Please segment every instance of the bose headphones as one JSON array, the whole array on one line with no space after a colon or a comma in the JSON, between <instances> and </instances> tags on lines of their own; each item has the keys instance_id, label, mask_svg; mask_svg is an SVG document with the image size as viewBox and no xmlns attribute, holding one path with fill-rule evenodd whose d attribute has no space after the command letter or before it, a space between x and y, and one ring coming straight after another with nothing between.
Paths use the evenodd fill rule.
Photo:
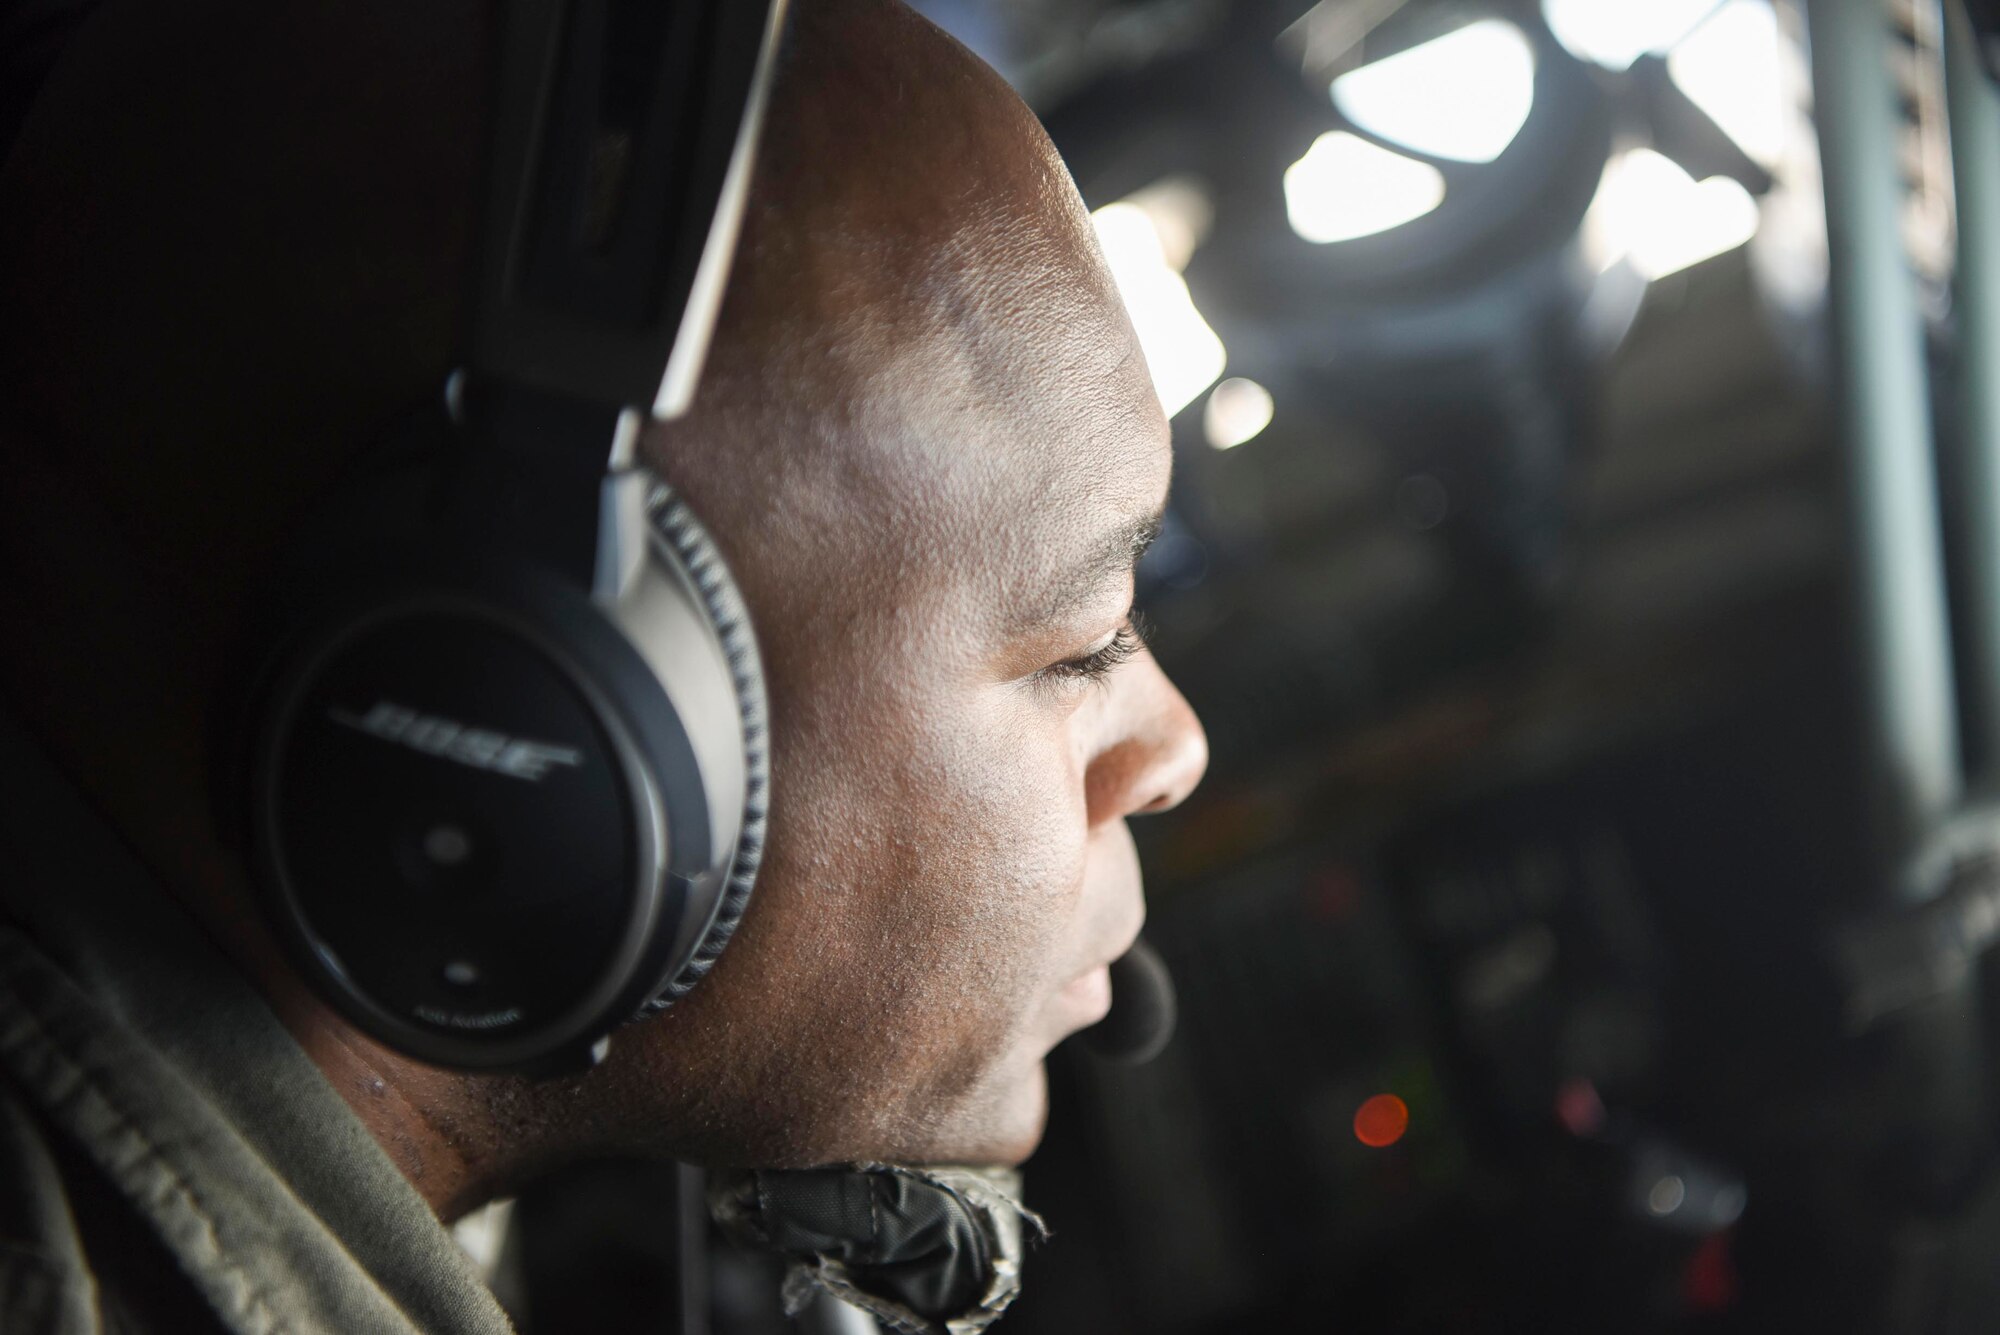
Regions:
<instances>
[{"instance_id":1,"label":"bose headphones","mask_svg":"<svg viewBox=\"0 0 2000 1335\"><path fill-rule=\"evenodd\" d=\"M465 360L435 407L395 436L392 467L309 523L280 577L245 745L249 851L263 904L315 988L368 1034L423 1061L460 1068L563 1072L601 1058L616 1025L673 1003L707 973L742 916L758 867L767 797L765 701L756 645L740 597L712 542L684 503L634 459L642 423L686 411L721 301L783 19L783 0L509 0L502 6L481 256Z\"/></svg>"}]
</instances>

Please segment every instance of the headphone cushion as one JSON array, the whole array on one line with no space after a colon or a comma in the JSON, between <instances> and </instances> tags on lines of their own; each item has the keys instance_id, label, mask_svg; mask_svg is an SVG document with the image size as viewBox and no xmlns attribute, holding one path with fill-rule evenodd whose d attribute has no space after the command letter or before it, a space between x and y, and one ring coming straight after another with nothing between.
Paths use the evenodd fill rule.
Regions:
<instances>
[{"instance_id":1,"label":"headphone cushion","mask_svg":"<svg viewBox=\"0 0 2000 1335\"><path fill-rule=\"evenodd\" d=\"M713 919L687 963L643 1005L640 1015L656 1014L681 998L708 974L733 935L749 903L764 850L769 804L768 710L761 660L746 605L712 537L686 504L664 483L656 481L646 500L651 529L684 566L722 646L740 709L745 758L745 802L739 835Z\"/></svg>"}]
</instances>

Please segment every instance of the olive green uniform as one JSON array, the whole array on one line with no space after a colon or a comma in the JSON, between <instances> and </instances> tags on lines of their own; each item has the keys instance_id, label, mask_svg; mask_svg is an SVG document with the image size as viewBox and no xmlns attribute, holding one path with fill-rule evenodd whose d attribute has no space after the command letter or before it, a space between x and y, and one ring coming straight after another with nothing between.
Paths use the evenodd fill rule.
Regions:
<instances>
[{"instance_id":1,"label":"olive green uniform","mask_svg":"<svg viewBox=\"0 0 2000 1335\"><path fill-rule=\"evenodd\" d=\"M96 1332L437 1332L446 1335L498 1335L511 1327L492 1294L436 1217L256 994L7 716L0 717L0 1063L0 1331L10 1335L83 1335Z\"/></svg>"}]
</instances>

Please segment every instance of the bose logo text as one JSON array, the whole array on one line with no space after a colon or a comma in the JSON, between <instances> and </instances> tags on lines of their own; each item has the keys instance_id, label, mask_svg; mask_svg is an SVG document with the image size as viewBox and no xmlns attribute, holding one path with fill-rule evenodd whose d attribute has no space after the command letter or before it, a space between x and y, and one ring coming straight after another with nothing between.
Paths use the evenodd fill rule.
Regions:
<instances>
[{"instance_id":1,"label":"bose logo text","mask_svg":"<svg viewBox=\"0 0 2000 1335\"><path fill-rule=\"evenodd\" d=\"M578 750L465 725L451 719L424 714L405 706L385 701L377 703L363 716L332 707L326 713L333 721L376 738L463 765L530 782L540 781L554 765L581 767L582 755Z\"/></svg>"}]
</instances>

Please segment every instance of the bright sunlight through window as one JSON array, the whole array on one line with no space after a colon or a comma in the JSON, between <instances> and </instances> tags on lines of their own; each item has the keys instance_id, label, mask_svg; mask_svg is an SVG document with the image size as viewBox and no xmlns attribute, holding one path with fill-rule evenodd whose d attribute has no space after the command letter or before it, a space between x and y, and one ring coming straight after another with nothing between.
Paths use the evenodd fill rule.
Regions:
<instances>
[{"instance_id":1,"label":"bright sunlight through window","mask_svg":"<svg viewBox=\"0 0 2000 1335\"><path fill-rule=\"evenodd\" d=\"M1193 304L1187 285L1168 257L1154 218L1139 204L1123 201L1102 207L1092 214L1101 248L1126 305L1164 409L1171 418L1219 376L1227 360L1224 345Z\"/></svg>"},{"instance_id":2,"label":"bright sunlight through window","mask_svg":"<svg viewBox=\"0 0 2000 1335\"><path fill-rule=\"evenodd\" d=\"M1346 132L1336 131L1319 135L1303 157L1286 169L1283 184L1289 221L1297 235L1313 243L1333 243L1373 234L1404 224L1435 209L1445 196L1444 176L1433 166L1398 154Z\"/></svg>"},{"instance_id":3,"label":"bright sunlight through window","mask_svg":"<svg viewBox=\"0 0 2000 1335\"><path fill-rule=\"evenodd\" d=\"M1603 268L1625 258L1645 279L1656 279L1746 243L1756 231L1759 215L1756 203L1740 184L1726 177L1712 177L1697 183L1677 163L1648 148L1622 152L1608 165L1583 223L1586 252Z\"/></svg>"},{"instance_id":4,"label":"bright sunlight through window","mask_svg":"<svg viewBox=\"0 0 2000 1335\"><path fill-rule=\"evenodd\" d=\"M1615 70L1627 69L1642 55L1667 51L1715 8L1715 0L1542 0L1544 20L1564 48L1578 58Z\"/></svg>"},{"instance_id":5,"label":"bright sunlight through window","mask_svg":"<svg viewBox=\"0 0 2000 1335\"><path fill-rule=\"evenodd\" d=\"M1785 109L1782 75L1782 51L1776 15L1768 0L1731 0L1675 48L1668 58L1669 74L1677 86L1754 160L1768 168L1776 164L1784 147Z\"/></svg>"},{"instance_id":6,"label":"bright sunlight through window","mask_svg":"<svg viewBox=\"0 0 2000 1335\"><path fill-rule=\"evenodd\" d=\"M1527 119L1534 97L1534 53L1524 33L1512 23L1489 18L1356 69L1333 80L1330 96L1343 115L1368 132L1421 154L1458 161L1483 163L1493 161L1512 142Z\"/></svg>"}]
</instances>

